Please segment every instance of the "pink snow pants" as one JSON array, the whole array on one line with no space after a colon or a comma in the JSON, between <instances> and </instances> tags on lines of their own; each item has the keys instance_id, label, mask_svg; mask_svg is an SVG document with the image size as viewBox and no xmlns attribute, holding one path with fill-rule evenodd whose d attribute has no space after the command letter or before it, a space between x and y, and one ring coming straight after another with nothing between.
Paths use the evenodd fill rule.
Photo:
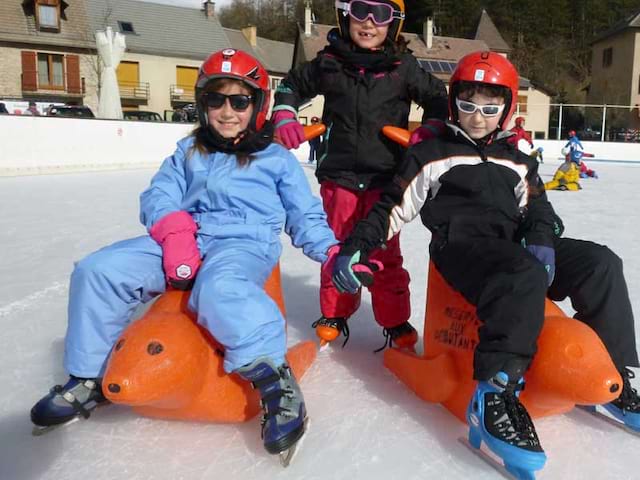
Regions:
<instances>
[{"instance_id":1,"label":"pink snow pants","mask_svg":"<svg viewBox=\"0 0 640 480\"><path fill-rule=\"evenodd\" d=\"M410 314L409 274L402 266L403 262L398 234L388 241L385 249L376 249L369 257L383 262L384 270L374 273L374 283L369 288L372 298L373 313L378 324L386 328L394 327L408 321ZM359 219L364 218L380 196L381 190L358 192L347 189L332 182L324 181L320 191L329 224L339 241L345 240ZM321 275L320 302L322 315L327 318L342 317L349 318L360 306L360 292L354 295L339 293L332 283L329 271Z\"/></svg>"}]
</instances>

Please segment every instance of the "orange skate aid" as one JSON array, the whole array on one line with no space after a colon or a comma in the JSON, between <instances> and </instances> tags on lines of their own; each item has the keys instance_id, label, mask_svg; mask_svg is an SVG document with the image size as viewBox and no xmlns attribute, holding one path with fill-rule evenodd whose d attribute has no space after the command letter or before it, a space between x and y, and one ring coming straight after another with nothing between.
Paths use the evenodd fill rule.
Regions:
<instances>
[{"instance_id":1,"label":"orange skate aid","mask_svg":"<svg viewBox=\"0 0 640 480\"><path fill-rule=\"evenodd\" d=\"M393 348L385 350L384 364L424 401L441 403L464 423L467 408L476 386L473 376L473 353L478 341L477 331L480 324L473 306L447 284L434 265L430 263L424 331L424 355L420 356ZM620 393L622 381L604 345L595 332L585 324L567 316L551 301L546 300L545 320L538 342L538 351L525 375L526 387L520 398L533 418L567 412L577 405L594 405L607 403L615 399Z\"/></svg>"},{"instance_id":2,"label":"orange skate aid","mask_svg":"<svg viewBox=\"0 0 640 480\"><path fill-rule=\"evenodd\" d=\"M117 341L111 354L103 381L103 392L110 401L131 406L139 414L151 417L224 423L243 422L255 416L260 410L259 392L236 374L226 374L223 369L223 349L206 329L197 324L194 315L186 308L190 292L169 290L160 297L144 315L125 330ZM316 358L316 344L310 340L296 345L287 352L287 359L296 378L300 379ZM265 285L265 289L278 305L281 311L285 313L279 266L275 267Z\"/></svg>"}]
</instances>

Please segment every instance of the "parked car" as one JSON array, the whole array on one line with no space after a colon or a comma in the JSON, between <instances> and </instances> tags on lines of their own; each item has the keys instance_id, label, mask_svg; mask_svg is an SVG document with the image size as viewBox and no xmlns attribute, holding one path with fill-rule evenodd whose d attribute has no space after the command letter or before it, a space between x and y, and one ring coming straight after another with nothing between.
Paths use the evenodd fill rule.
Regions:
<instances>
[{"instance_id":1,"label":"parked car","mask_svg":"<svg viewBox=\"0 0 640 480\"><path fill-rule=\"evenodd\" d=\"M70 117L75 118L95 118L95 116L89 107L85 106L81 106L65 105L62 106L58 105L53 105L48 108L46 114L48 116Z\"/></svg>"},{"instance_id":2,"label":"parked car","mask_svg":"<svg viewBox=\"0 0 640 480\"><path fill-rule=\"evenodd\" d=\"M148 121L155 122L162 122L163 119L158 113L149 111L132 110L130 111L123 111L123 118L126 120Z\"/></svg>"},{"instance_id":3,"label":"parked car","mask_svg":"<svg viewBox=\"0 0 640 480\"><path fill-rule=\"evenodd\" d=\"M198 120L197 113L197 107L193 104L187 104L174 110L171 116L171 122L177 122L194 123Z\"/></svg>"}]
</instances>

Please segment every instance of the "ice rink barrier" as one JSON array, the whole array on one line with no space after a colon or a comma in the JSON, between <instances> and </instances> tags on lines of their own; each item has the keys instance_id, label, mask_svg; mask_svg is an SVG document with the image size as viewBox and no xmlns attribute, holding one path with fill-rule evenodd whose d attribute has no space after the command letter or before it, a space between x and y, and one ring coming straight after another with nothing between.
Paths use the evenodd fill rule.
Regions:
<instances>
[{"instance_id":1,"label":"ice rink barrier","mask_svg":"<svg viewBox=\"0 0 640 480\"><path fill-rule=\"evenodd\" d=\"M13 176L144 168L155 168L174 151L176 142L194 129L192 124L64 118L58 117L37 117L0 115L0 143L2 150L0 157L0 176ZM596 155L591 161L603 161L640 162L640 143L592 142L582 142L585 150ZM543 146L545 161L559 161L561 148L567 143L562 140L535 140L535 147ZM307 157L308 148L305 143L296 153L304 161Z\"/></svg>"}]
</instances>

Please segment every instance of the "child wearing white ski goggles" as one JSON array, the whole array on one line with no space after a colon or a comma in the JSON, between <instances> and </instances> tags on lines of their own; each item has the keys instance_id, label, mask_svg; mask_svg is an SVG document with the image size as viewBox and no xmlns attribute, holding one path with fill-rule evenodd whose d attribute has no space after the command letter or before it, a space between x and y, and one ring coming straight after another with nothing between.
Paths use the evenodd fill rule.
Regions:
<instances>
[{"instance_id":1,"label":"child wearing white ski goggles","mask_svg":"<svg viewBox=\"0 0 640 480\"><path fill-rule=\"evenodd\" d=\"M455 101L457 108L462 112L468 114L473 114L479 109L483 117L494 117L499 115L505 109L505 104L494 104L478 105L472 102L456 98Z\"/></svg>"}]
</instances>

